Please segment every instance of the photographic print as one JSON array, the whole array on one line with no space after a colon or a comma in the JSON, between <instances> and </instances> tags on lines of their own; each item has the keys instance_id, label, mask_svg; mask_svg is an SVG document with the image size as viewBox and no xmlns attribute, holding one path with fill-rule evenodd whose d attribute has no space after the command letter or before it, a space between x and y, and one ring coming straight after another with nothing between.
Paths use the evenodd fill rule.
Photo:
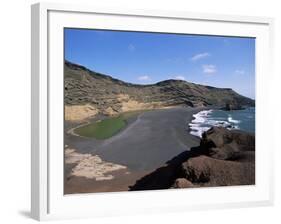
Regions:
<instances>
[{"instance_id":1,"label":"photographic print","mask_svg":"<svg viewBox=\"0 0 281 224\"><path fill-rule=\"evenodd\" d=\"M170 189L251 185L255 185L255 38L243 37L201 35L87 29L71 28L64 28L64 138L64 194Z\"/></svg>"}]
</instances>

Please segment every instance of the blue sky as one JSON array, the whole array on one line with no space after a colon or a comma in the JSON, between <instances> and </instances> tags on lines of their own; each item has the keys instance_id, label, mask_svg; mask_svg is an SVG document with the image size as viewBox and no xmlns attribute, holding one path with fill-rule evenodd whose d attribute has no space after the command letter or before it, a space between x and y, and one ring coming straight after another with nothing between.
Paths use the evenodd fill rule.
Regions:
<instances>
[{"instance_id":1,"label":"blue sky","mask_svg":"<svg viewBox=\"0 0 281 224\"><path fill-rule=\"evenodd\" d=\"M65 59L84 66L94 71L106 74L130 83L145 84L155 83L167 79L181 79L191 82L219 87L230 88L243 95L255 99L255 38L226 37L193 35L168 34L135 32L109 31L78 29L65 29Z\"/></svg>"}]
</instances>

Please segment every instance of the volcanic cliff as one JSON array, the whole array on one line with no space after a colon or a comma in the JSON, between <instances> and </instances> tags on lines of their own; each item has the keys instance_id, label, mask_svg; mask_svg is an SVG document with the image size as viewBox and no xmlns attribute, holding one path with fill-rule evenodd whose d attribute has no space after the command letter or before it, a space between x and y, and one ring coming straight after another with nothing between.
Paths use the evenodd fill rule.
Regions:
<instances>
[{"instance_id":1,"label":"volcanic cliff","mask_svg":"<svg viewBox=\"0 0 281 224\"><path fill-rule=\"evenodd\" d=\"M192 83L180 80L167 80L148 85L141 85L128 83L103 74L92 71L80 65L65 61L64 72L65 116L66 120L82 120L97 114L112 115L128 111L147 109L161 108L173 106L182 105L193 107L211 106L222 107L228 104L232 104L242 106L254 106L255 102L251 99L238 94L230 88L219 88Z\"/></svg>"}]
</instances>

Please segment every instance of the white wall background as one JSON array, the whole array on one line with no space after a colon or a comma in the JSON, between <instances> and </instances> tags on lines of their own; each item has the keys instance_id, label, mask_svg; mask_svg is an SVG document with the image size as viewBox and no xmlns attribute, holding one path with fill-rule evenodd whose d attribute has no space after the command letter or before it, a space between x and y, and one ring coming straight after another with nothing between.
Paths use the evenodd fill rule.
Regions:
<instances>
[{"instance_id":1,"label":"white wall background","mask_svg":"<svg viewBox=\"0 0 281 224\"><path fill-rule=\"evenodd\" d=\"M25 0L2 0L0 10L0 83L0 165L0 223L30 223L35 222L29 218L30 198L30 5L37 1ZM281 121L280 117L281 112L280 108L281 84L279 62L281 56L280 52L281 34L281 8L278 0L234 0L230 1L222 0L167 0L105 0L101 1L95 0L73 0L65 1L57 0L57 2L67 2L83 4L93 4L100 6L145 9L180 10L196 12L201 12L246 15L275 17L276 21L275 28L275 86L271 87L276 89L272 104L272 114L276 119L276 123L272 125L272 140L275 139L275 174L276 178L275 185L275 205L271 207L261 207L257 208L199 211L181 213L146 215L148 216L134 216L111 218L103 218L96 220L79 220L79 223L144 223L208 223L236 223L281 223L281 198L280 194L281 184L281 178L279 170L281 170L281 156L278 138L280 131ZM77 219L72 221L63 221L58 223L77 223Z\"/></svg>"}]
</instances>

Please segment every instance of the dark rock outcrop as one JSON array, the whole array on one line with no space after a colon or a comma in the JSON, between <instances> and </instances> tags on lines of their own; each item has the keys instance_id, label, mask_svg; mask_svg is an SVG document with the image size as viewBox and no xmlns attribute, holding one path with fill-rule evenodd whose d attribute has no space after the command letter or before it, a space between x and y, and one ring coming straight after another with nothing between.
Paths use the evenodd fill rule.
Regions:
<instances>
[{"instance_id":1,"label":"dark rock outcrop","mask_svg":"<svg viewBox=\"0 0 281 224\"><path fill-rule=\"evenodd\" d=\"M176 179L172 187L173 188L187 188L194 187L194 185L188 180L184 178L179 178L177 179Z\"/></svg>"},{"instance_id":2,"label":"dark rock outcrop","mask_svg":"<svg viewBox=\"0 0 281 224\"><path fill-rule=\"evenodd\" d=\"M191 158L182 164L182 175L191 182L200 186L221 186L244 185L250 185L255 183L255 139L254 135L240 131L230 131L222 127L213 127L207 131L202 135L202 139L200 145L203 148L208 152L207 155Z\"/></svg>"},{"instance_id":3,"label":"dark rock outcrop","mask_svg":"<svg viewBox=\"0 0 281 224\"><path fill-rule=\"evenodd\" d=\"M244 156L250 152L255 150L255 135L236 130L230 131L228 129L221 127L213 127L206 132L202 134L202 139L200 145L204 148L209 151L209 155L213 158L227 160L236 160Z\"/></svg>"},{"instance_id":4,"label":"dark rock outcrop","mask_svg":"<svg viewBox=\"0 0 281 224\"><path fill-rule=\"evenodd\" d=\"M225 160L216 159L206 156L198 156L200 157L191 158L186 162L182 164L182 170L185 178L190 181L195 185L200 186L222 186L245 185L250 185L255 183L255 167L254 163L248 162L227 161Z\"/></svg>"},{"instance_id":5,"label":"dark rock outcrop","mask_svg":"<svg viewBox=\"0 0 281 224\"><path fill-rule=\"evenodd\" d=\"M251 185L255 184L255 136L246 132L238 131L230 131L222 127L213 127L204 133L199 147L196 147L179 155L171 160L167 162L166 166L158 168L157 170L139 180L134 186L131 186L131 190L163 189L172 188L208 187L215 186Z\"/></svg>"},{"instance_id":6,"label":"dark rock outcrop","mask_svg":"<svg viewBox=\"0 0 281 224\"><path fill-rule=\"evenodd\" d=\"M242 105L235 103L237 102L233 102L231 103L227 103L226 102L225 107L222 108L222 109L227 111L236 110L242 110L243 109Z\"/></svg>"}]
</instances>

